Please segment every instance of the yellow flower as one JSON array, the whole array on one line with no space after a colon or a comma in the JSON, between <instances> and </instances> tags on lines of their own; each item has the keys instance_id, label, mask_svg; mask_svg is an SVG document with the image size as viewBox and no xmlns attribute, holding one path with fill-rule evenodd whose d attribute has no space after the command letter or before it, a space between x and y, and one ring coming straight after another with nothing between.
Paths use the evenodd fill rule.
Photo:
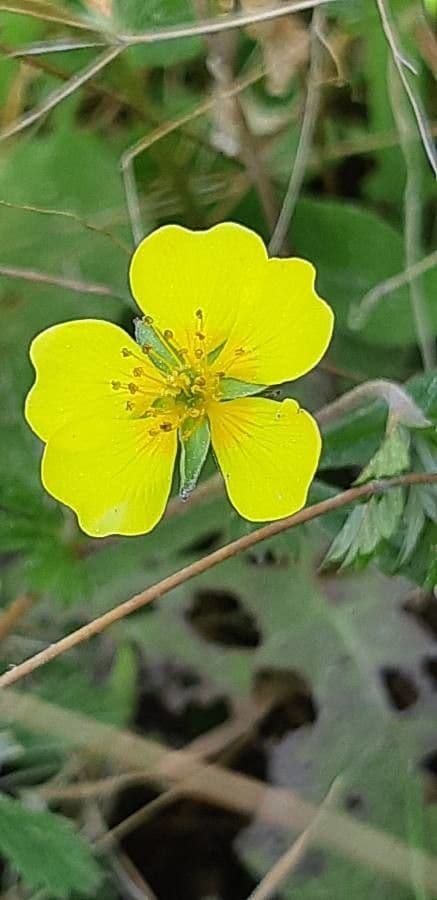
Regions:
<instances>
[{"instance_id":1,"label":"yellow flower","mask_svg":"<svg viewBox=\"0 0 437 900\"><path fill-rule=\"evenodd\" d=\"M136 323L136 342L115 325L100 320L80 320L54 326L39 334L32 343L31 358L38 375L26 401L26 418L35 432L46 444L42 462L42 481L49 493L75 510L84 531L93 536L142 534L152 529L162 516L169 495L179 440L181 447L182 495L187 495L194 486L211 442L231 501L242 516L253 521L273 520L293 513L303 506L319 460L321 442L317 424L294 400L277 401L253 396L267 386L298 378L317 364L329 343L333 325L333 312L314 290L314 267L302 259L269 259L259 236L238 224L226 223L198 233L174 225L161 228L142 241L133 256L130 273L132 292L145 316Z\"/></svg>"}]
</instances>

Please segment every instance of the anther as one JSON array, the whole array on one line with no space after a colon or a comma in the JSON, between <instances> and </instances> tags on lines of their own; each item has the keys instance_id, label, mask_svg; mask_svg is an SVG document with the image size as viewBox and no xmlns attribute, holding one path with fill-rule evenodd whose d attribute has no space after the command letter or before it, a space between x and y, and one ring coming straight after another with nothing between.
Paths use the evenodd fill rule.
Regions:
<instances>
[{"instance_id":1,"label":"anther","mask_svg":"<svg viewBox=\"0 0 437 900\"><path fill-rule=\"evenodd\" d=\"M245 350L244 348L240 347L235 350L235 354L236 356L240 356L244 355L246 351Z\"/></svg>"},{"instance_id":2,"label":"anther","mask_svg":"<svg viewBox=\"0 0 437 900\"><path fill-rule=\"evenodd\" d=\"M151 325L152 323L153 325L153 317L146 315L143 320L145 324Z\"/></svg>"},{"instance_id":3,"label":"anther","mask_svg":"<svg viewBox=\"0 0 437 900\"><path fill-rule=\"evenodd\" d=\"M119 390L121 386L121 382L119 381L112 380L111 383L112 388L115 390Z\"/></svg>"},{"instance_id":4,"label":"anther","mask_svg":"<svg viewBox=\"0 0 437 900\"><path fill-rule=\"evenodd\" d=\"M160 424L160 429L165 432L169 432L171 431L173 427L171 422L164 422Z\"/></svg>"},{"instance_id":5,"label":"anther","mask_svg":"<svg viewBox=\"0 0 437 900\"><path fill-rule=\"evenodd\" d=\"M198 377L195 383L200 386L203 387L206 385L206 379L202 377Z\"/></svg>"},{"instance_id":6,"label":"anther","mask_svg":"<svg viewBox=\"0 0 437 900\"><path fill-rule=\"evenodd\" d=\"M138 390L138 387L133 382L129 382L127 386L129 391L131 394L135 394Z\"/></svg>"},{"instance_id":7,"label":"anther","mask_svg":"<svg viewBox=\"0 0 437 900\"><path fill-rule=\"evenodd\" d=\"M158 435L159 433L159 429L150 429L148 433L149 433L149 435L153 437Z\"/></svg>"},{"instance_id":8,"label":"anther","mask_svg":"<svg viewBox=\"0 0 437 900\"><path fill-rule=\"evenodd\" d=\"M195 354L196 358L201 359L203 355L203 350L200 348L199 348L195 350Z\"/></svg>"},{"instance_id":9,"label":"anther","mask_svg":"<svg viewBox=\"0 0 437 900\"><path fill-rule=\"evenodd\" d=\"M133 355L131 351L127 348L122 348L121 353L121 355L125 358L129 357Z\"/></svg>"},{"instance_id":10,"label":"anther","mask_svg":"<svg viewBox=\"0 0 437 900\"><path fill-rule=\"evenodd\" d=\"M141 377L144 373L144 369L141 367L135 367L133 370L133 375L136 377Z\"/></svg>"},{"instance_id":11,"label":"anther","mask_svg":"<svg viewBox=\"0 0 437 900\"><path fill-rule=\"evenodd\" d=\"M147 355L151 352L152 348L151 345L146 344L142 346L142 352Z\"/></svg>"},{"instance_id":12,"label":"anther","mask_svg":"<svg viewBox=\"0 0 437 900\"><path fill-rule=\"evenodd\" d=\"M172 330L168 329L165 329L163 333L165 339L167 340L171 340L174 338L174 334Z\"/></svg>"},{"instance_id":13,"label":"anther","mask_svg":"<svg viewBox=\"0 0 437 900\"><path fill-rule=\"evenodd\" d=\"M195 313L195 314L198 319L202 319L203 317L203 313L202 309L198 308Z\"/></svg>"},{"instance_id":14,"label":"anther","mask_svg":"<svg viewBox=\"0 0 437 900\"><path fill-rule=\"evenodd\" d=\"M205 341L205 334L199 331L195 333L199 340L203 341L204 339Z\"/></svg>"},{"instance_id":15,"label":"anther","mask_svg":"<svg viewBox=\"0 0 437 900\"><path fill-rule=\"evenodd\" d=\"M129 411L133 411L135 407L133 402L131 401L127 401L125 405L126 410Z\"/></svg>"}]
</instances>

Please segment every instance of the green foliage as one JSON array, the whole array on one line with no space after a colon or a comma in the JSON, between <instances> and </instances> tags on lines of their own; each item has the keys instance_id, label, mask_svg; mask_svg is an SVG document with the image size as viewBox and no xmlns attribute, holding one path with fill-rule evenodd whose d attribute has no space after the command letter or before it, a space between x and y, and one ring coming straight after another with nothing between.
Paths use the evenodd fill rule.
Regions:
<instances>
[{"instance_id":1,"label":"green foliage","mask_svg":"<svg viewBox=\"0 0 437 900\"><path fill-rule=\"evenodd\" d=\"M323 296L329 297L335 310L337 328L347 331L350 311L378 283L402 271L403 267L403 243L402 234L374 213L359 206L328 200L303 200L298 204L293 226L295 246L298 254L314 261L318 272L318 289ZM381 300L372 310L360 333L365 342L390 346L402 346L414 341L415 330L414 319L409 300L408 289L404 287L392 292ZM435 302L437 287L437 276L435 268L422 277L422 283L434 331L437 332L437 306Z\"/></svg>"},{"instance_id":2,"label":"green foliage","mask_svg":"<svg viewBox=\"0 0 437 900\"><path fill-rule=\"evenodd\" d=\"M43 888L49 891L51 896L58 898L69 898L75 891L80 895L90 896L97 886L100 879L100 872L85 841L75 832L71 824L65 818L48 813L29 809L19 802L0 794L0 850L32 889Z\"/></svg>"}]
</instances>

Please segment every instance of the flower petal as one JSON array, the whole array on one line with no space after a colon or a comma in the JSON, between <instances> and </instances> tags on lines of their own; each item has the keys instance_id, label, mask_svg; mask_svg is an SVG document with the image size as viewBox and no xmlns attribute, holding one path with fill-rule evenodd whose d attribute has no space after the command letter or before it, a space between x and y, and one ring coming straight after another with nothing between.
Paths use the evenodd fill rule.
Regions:
<instances>
[{"instance_id":1,"label":"flower petal","mask_svg":"<svg viewBox=\"0 0 437 900\"><path fill-rule=\"evenodd\" d=\"M224 370L229 377L252 383L269 384L295 379L313 368L323 355L330 341L333 325L333 311L317 294L314 287L315 271L311 263L301 259L268 259L265 246L257 234L235 223L223 223L205 231L194 232L176 225L164 226L143 240L133 255L130 273L132 291L141 309L152 318L161 330L168 329L174 332L177 342L192 351L196 325L196 310L201 309L205 315L206 351L211 352L226 340L226 345L214 364L215 371Z\"/></svg>"},{"instance_id":2,"label":"flower petal","mask_svg":"<svg viewBox=\"0 0 437 900\"><path fill-rule=\"evenodd\" d=\"M162 387L159 374L140 350L138 346L122 329L108 322L97 320L79 320L56 325L40 333L32 342L30 355L36 371L36 380L27 398L25 412L28 422L41 439L47 440L53 432L72 419L93 413L97 417L107 416L129 418L142 414ZM141 392L135 393L135 408L133 412L126 411L126 403L130 396L126 389L114 390L111 381L127 383L135 381L132 370L140 364L145 371L141 379ZM123 349L135 353L136 357L123 357Z\"/></svg>"},{"instance_id":3,"label":"flower petal","mask_svg":"<svg viewBox=\"0 0 437 900\"><path fill-rule=\"evenodd\" d=\"M268 258L262 240L253 232L235 223L223 223L205 231L192 231L176 225L162 226L143 240L135 251L130 268L130 277L132 292L140 308L151 317L161 330L170 329L180 346L192 348L195 330L200 327L195 313L200 308L204 314L204 325L207 352L215 350L228 336L244 294L250 293L257 278L257 271Z\"/></svg>"},{"instance_id":4,"label":"flower petal","mask_svg":"<svg viewBox=\"0 0 437 900\"><path fill-rule=\"evenodd\" d=\"M315 292L315 269L308 261L296 258L284 259L274 258L265 263L257 274L257 282L253 281L249 304L246 295L239 309L232 333L217 363L231 377L250 382L266 384L275 384L298 378L313 368L325 353L331 339L334 318L332 310Z\"/></svg>"},{"instance_id":5,"label":"flower petal","mask_svg":"<svg viewBox=\"0 0 437 900\"><path fill-rule=\"evenodd\" d=\"M280 403L262 398L247 398L223 403L213 403L209 410L212 444L223 475L230 500L240 514L251 521L269 521L290 515L304 506L311 481L316 471L321 449L321 440L317 424L310 414L300 408L294 400L286 400Z\"/></svg>"},{"instance_id":6,"label":"flower petal","mask_svg":"<svg viewBox=\"0 0 437 900\"><path fill-rule=\"evenodd\" d=\"M170 490L177 447L177 435L175 430L150 436L148 423L145 419L114 420L92 416L69 422L51 436L45 450L42 463L42 481L47 490L57 499L74 509L83 530L94 538L112 534L132 535L146 533L154 527L163 514Z\"/></svg>"}]
</instances>

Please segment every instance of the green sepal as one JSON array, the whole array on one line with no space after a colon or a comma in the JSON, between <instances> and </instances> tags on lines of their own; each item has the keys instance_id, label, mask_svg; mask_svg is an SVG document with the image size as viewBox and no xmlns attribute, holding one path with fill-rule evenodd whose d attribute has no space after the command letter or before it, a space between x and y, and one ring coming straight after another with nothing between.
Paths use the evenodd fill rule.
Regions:
<instances>
[{"instance_id":1,"label":"green sepal","mask_svg":"<svg viewBox=\"0 0 437 900\"><path fill-rule=\"evenodd\" d=\"M180 489L179 494L182 500L187 499L196 486L199 477L207 456L210 444L210 431L208 422L205 418L198 424L195 419L187 419L180 434L181 447L180 462Z\"/></svg>"},{"instance_id":2,"label":"green sepal","mask_svg":"<svg viewBox=\"0 0 437 900\"><path fill-rule=\"evenodd\" d=\"M259 393L265 390L267 386L260 384L252 384L229 377L223 377L220 381L221 400L230 400L252 395Z\"/></svg>"},{"instance_id":3,"label":"green sepal","mask_svg":"<svg viewBox=\"0 0 437 900\"><path fill-rule=\"evenodd\" d=\"M226 340L219 345L214 349L207 354L207 359L208 365L212 365L216 361L227 342Z\"/></svg>"},{"instance_id":4,"label":"green sepal","mask_svg":"<svg viewBox=\"0 0 437 900\"><path fill-rule=\"evenodd\" d=\"M149 346L154 353L152 352L149 357L152 363L161 371L167 373L176 365L177 361L174 355L157 333L152 324L150 324L143 318L138 318L134 319L135 337L136 342L142 347Z\"/></svg>"}]
</instances>

